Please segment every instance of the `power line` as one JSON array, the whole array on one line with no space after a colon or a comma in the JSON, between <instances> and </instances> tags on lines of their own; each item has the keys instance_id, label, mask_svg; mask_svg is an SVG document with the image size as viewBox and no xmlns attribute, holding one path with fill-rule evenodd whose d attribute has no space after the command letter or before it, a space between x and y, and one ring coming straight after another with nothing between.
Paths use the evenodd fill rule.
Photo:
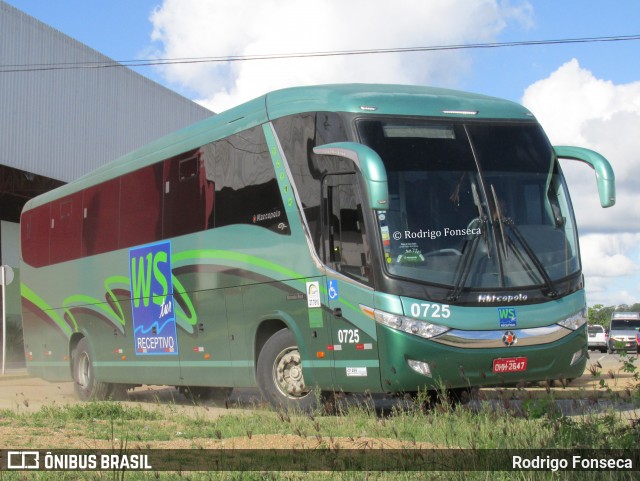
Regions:
<instances>
[{"instance_id":1,"label":"power line","mask_svg":"<svg viewBox=\"0 0 640 481\"><path fill-rule=\"evenodd\" d=\"M156 59L145 59L99 62L80 62L6 65L0 67L0 73L44 71L79 69L91 69L121 67L139 67L180 64L219 63L267 60L346 56L441 51L479 49L568 44L631 41L640 40L640 35L589 37L579 38L523 41L446 45L418 47L369 49L269 54L207 57Z\"/></svg>"}]
</instances>

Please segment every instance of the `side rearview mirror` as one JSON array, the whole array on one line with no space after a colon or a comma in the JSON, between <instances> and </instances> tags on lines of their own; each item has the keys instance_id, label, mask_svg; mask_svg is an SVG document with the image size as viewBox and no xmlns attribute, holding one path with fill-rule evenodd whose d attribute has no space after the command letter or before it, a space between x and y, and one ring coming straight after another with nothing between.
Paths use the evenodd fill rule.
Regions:
<instances>
[{"instance_id":1,"label":"side rearview mirror","mask_svg":"<svg viewBox=\"0 0 640 481\"><path fill-rule=\"evenodd\" d=\"M597 184L601 206L604 208L613 206L616 200L615 187L615 176L612 168L607 159L600 154L592 150L578 147L566 146L554 146L555 153L560 158L564 158L583 162L591 166L595 171Z\"/></svg>"},{"instance_id":2,"label":"side rearview mirror","mask_svg":"<svg viewBox=\"0 0 640 481\"><path fill-rule=\"evenodd\" d=\"M318 155L325 155L341 157L353 161L357 169L362 175L367 186L369 207L373 209L382 210L388 209L388 188L386 171L381 158L375 151L364 145L353 142L339 142L318 146L313 149L314 153Z\"/></svg>"}]
</instances>

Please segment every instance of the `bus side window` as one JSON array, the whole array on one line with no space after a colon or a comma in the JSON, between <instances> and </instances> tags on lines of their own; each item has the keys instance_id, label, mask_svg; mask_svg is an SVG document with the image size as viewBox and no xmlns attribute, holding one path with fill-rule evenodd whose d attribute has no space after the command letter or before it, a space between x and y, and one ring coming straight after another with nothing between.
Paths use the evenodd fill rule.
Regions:
<instances>
[{"instance_id":1,"label":"bus side window","mask_svg":"<svg viewBox=\"0 0 640 481\"><path fill-rule=\"evenodd\" d=\"M365 283L371 283L370 252L367 245L362 210L362 206L354 174L328 174L323 181L323 215L322 242L324 262L339 272Z\"/></svg>"},{"instance_id":2,"label":"bus side window","mask_svg":"<svg viewBox=\"0 0 640 481\"><path fill-rule=\"evenodd\" d=\"M116 250L119 244L119 238L118 234L120 219L120 179L116 178L88 188L83 191L83 211L82 248L81 257L99 254Z\"/></svg>"},{"instance_id":3,"label":"bus side window","mask_svg":"<svg viewBox=\"0 0 640 481\"><path fill-rule=\"evenodd\" d=\"M273 121L281 145L290 168L308 227L310 236L317 254L321 257L321 179L324 172L339 172L339 166L344 165L344 161L336 160L328 166L326 156L318 156L313 153L313 148L318 145L344 141L348 139L346 126L340 114L329 112L309 112L301 114L296 114L280 118Z\"/></svg>"},{"instance_id":4,"label":"bus side window","mask_svg":"<svg viewBox=\"0 0 640 481\"><path fill-rule=\"evenodd\" d=\"M206 230L213 199L213 190L206 185L200 177L201 173L201 149L195 149L164 161L163 184L164 199L163 214L163 238L170 238Z\"/></svg>"},{"instance_id":5,"label":"bus side window","mask_svg":"<svg viewBox=\"0 0 640 481\"><path fill-rule=\"evenodd\" d=\"M83 218L82 213L82 192L78 192L52 202L51 207L51 227L49 240L50 256L50 263L54 264L79 258L81 256L82 246L81 242Z\"/></svg>"},{"instance_id":6,"label":"bus side window","mask_svg":"<svg viewBox=\"0 0 640 481\"><path fill-rule=\"evenodd\" d=\"M23 214L20 222L21 232L22 256L24 261L28 264L35 267L41 267L49 264L49 241L51 220L50 217L50 203L37 207Z\"/></svg>"},{"instance_id":7,"label":"bus side window","mask_svg":"<svg viewBox=\"0 0 640 481\"><path fill-rule=\"evenodd\" d=\"M161 239L162 227L162 191L163 163L157 163L127 174L121 177L120 202L119 208L120 216L119 248L124 248L154 242Z\"/></svg>"},{"instance_id":8,"label":"bus side window","mask_svg":"<svg viewBox=\"0 0 640 481\"><path fill-rule=\"evenodd\" d=\"M268 147L261 126L231 136L215 143L209 154L213 159L205 158L204 163L205 167L213 165L213 177L215 188L215 201L213 207L215 228L238 224L246 224L264 228L281 235L290 235L291 231ZM207 173L207 178L212 174Z\"/></svg>"}]
</instances>

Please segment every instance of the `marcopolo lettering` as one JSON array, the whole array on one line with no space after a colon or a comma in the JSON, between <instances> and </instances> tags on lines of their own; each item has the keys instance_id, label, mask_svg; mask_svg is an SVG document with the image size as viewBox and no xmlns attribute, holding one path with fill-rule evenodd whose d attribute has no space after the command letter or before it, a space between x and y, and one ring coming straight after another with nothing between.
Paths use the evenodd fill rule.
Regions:
<instances>
[{"instance_id":1,"label":"marcopolo lettering","mask_svg":"<svg viewBox=\"0 0 640 481\"><path fill-rule=\"evenodd\" d=\"M507 295L483 294L478 295L478 302L483 303L501 303L522 302L528 300L528 295L520 293L515 295L511 294Z\"/></svg>"},{"instance_id":2,"label":"marcopolo lettering","mask_svg":"<svg viewBox=\"0 0 640 481\"><path fill-rule=\"evenodd\" d=\"M263 214L257 214L253 216L253 221L254 223L258 222L262 222L268 220L279 218L281 215L281 210L277 210L275 211Z\"/></svg>"}]
</instances>

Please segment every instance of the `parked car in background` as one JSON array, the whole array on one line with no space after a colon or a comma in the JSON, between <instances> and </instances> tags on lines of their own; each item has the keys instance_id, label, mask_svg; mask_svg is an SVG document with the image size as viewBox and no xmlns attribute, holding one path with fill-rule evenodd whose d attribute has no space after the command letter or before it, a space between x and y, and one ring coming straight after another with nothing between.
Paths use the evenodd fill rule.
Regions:
<instances>
[{"instance_id":1,"label":"parked car in background","mask_svg":"<svg viewBox=\"0 0 640 481\"><path fill-rule=\"evenodd\" d=\"M608 339L608 334L604 326L598 325L589 325L588 328L588 348L590 349L599 350L603 352L607 351L608 345L607 343Z\"/></svg>"},{"instance_id":2,"label":"parked car in background","mask_svg":"<svg viewBox=\"0 0 640 481\"><path fill-rule=\"evenodd\" d=\"M637 352L638 346L638 333L640 330L640 312L614 312L610 323L608 345L608 353L612 353L617 350L633 350Z\"/></svg>"}]
</instances>

